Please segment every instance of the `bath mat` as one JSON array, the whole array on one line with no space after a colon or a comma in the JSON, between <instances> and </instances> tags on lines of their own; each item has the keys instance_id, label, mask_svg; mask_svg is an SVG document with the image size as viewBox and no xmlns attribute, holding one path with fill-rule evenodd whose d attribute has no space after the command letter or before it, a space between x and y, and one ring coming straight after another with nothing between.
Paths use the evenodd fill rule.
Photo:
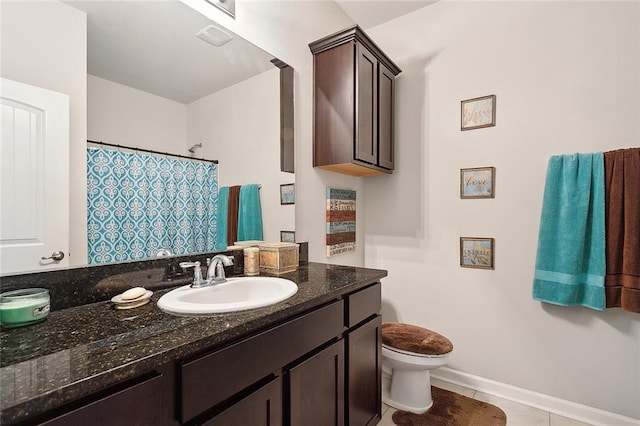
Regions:
<instances>
[{"instance_id":1,"label":"bath mat","mask_svg":"<svg viewBox=\"0 0 640 426\"><path fill-rule=\"evenodd\" d=\"M466 397L462 395L432 386L432 396L434 403L429 411L423 414L416 414L404 411L397 411L393 413L392 419L394 423L399 426L502 426L506 425L506 414L499 408L493 405Z\"/></svg>"}]
</instances>

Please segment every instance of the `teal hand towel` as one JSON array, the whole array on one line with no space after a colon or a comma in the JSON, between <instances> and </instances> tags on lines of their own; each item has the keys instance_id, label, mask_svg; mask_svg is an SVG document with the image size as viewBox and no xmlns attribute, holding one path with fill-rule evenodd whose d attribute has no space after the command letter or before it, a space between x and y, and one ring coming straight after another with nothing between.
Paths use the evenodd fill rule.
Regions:
<instances>
[{"instance_id":1,"label":"teal hand towel","mask_svg":"<svg viewBox=\"0 0 640 426\"><path fill-rule=\"evenodd\" d=\"M221 187L218 196L217 216L216 239L216 250L224 250L227 246L227 230L228 226L227 221L228 209L229 187Z\"/></svg>"},{"instance_id":2,"label":"teal hand towel","mask_svg":"<svg viewBox=\"0 0 640 426\"><path fill-rule=\"evenodd\" d=\"M255 184L241 185L239 198L238 217L238 241L259 240L263 240L262 218L259 189L259 185Z\"/></svg>"},{"instance_id":3,"label":"teal hand towel","mask_svg":"<svg viewBox=\"0 0 640 426\"><path fill-rule=\"evenodd\" d=\"M605 310L604 278L605 274L604 166L603 153L554 156L550 158L547 171L539 234L535 273L533 285L533 298L540 301L565 306L583 306L598 310Z\"/></svg>"}]
</instances>

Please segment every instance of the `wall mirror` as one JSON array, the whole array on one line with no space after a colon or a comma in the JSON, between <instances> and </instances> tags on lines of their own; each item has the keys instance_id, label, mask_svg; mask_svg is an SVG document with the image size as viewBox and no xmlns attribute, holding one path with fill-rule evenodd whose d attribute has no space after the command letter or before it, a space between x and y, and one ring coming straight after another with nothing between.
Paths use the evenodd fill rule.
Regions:
<instances>
[{"instance_id":1,"label":"wall mirror","mask_svg":"<svg viewBox=\"0 0 640 426\"><path fill-rule=\"evenodd\" d=\"M282 63L272 56L177 0L145 2L135 1L63 1L87 13L88 50L87 105L87 139L201 158L218 160L218 182L220 187L256 183L260 185L264 240L279 241L281 230L295 230L294 206L282 206L279 201L280 184L293 182L294 175L281 171L281 126L280 83Z\"/></svg>"}]
</instances>

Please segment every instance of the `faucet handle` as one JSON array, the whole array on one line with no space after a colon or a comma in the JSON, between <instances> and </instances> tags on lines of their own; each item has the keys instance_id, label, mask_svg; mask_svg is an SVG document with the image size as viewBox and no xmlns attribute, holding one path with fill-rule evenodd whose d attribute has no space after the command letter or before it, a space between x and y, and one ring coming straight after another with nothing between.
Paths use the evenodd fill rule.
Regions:
<instances>
[{"instance_id":1,"label":"faucet handle","mask_svg":"<svg viewBox=\"0 0 640 426\"><path fill-rule=\"evenodd\" d=\"M186 269L192 267L198 267L200 266L200 262L198 261L194 262L180 262L179 265L181 268Z\"/></svg>"},{"instance_id":2,"label":"faucet handle","mask_svg":"<svg viewBox=\"0 0 640 426\"><path fill-rule=\"evenodd\" d=\"M200 287L208 284L208 280L204 280L202 276L202 272L200 267L201 265L199 261L194 262L182 262L179 264L181 268L185 269L193 267L194 269L194 278L193 282L191 286L195 288L196 287Z\"/></svg>"}]
</instances>

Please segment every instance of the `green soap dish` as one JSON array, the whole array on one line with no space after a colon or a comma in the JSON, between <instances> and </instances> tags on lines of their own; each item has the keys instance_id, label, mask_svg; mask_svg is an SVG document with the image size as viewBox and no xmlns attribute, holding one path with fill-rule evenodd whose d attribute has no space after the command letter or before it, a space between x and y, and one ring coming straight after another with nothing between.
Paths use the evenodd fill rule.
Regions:
<instances>
[{"instance_id":1,"label":"green soap dish","mask_svg":"<svg viewBox=\"0 0 640 426\"><path fill-rule=\"evenodd\" d=\"M0 294L0 323L2 327L9 328L24 326L37 323L45 320L50 310L50 299L49 290L42 288L31 288L11 291Z\"/></svg>"}]
</instances>

